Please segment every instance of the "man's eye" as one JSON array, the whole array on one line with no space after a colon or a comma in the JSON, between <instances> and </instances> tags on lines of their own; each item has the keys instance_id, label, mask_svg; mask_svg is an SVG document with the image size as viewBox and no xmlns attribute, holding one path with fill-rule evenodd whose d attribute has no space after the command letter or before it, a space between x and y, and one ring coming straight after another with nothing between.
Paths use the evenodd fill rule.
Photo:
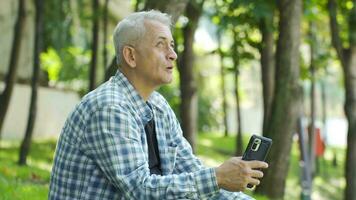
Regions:
<instances>
[{"instance_id":1,"label":"man's eye","mask_svg":"<svg viewBox=\"0 0 356 200\"><path fill-rule=\"evenodd\" d=\"M157 47L158 46L160 47L164 45L162 41L161 41L157 43Z\"/></svg>"}]
</instances>

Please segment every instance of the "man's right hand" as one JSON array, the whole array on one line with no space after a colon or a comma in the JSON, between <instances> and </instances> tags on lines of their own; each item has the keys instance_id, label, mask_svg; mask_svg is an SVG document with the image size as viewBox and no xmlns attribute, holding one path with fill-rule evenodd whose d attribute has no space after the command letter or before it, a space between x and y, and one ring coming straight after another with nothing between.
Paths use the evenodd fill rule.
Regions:
<instances>
[{"instance_id":1,"label":"man's right hand","mask_svg":"<svg viewBox=\"0 0 356 200\"><path fill-rule=\"evenodd\" d=\"M240 158L242 157L232 157L221 165L215 169L217 180L218 186L223 189L230 191L243 191L247 188L247 184L258 185L260 184L259 178L263 178L263 172L257 169L264 168L268 168L268 164L265 162L254 160L256 161L245 161Z\"/></svg>"}]
</instances>

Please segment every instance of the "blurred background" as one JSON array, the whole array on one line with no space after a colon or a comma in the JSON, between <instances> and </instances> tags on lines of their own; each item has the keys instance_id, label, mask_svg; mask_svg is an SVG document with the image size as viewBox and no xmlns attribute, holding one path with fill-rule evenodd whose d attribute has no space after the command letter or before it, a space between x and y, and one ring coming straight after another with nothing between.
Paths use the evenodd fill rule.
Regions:
<instances>
[{"instance_id":1,"label":"blurred background","mask_svg":"<svg viewBox=\"0 0 356 200\"><path fill-rule=\"evenodd\" d=\"M197 155L209 166L216 166L231 156L241 156L252 133L273 138L273 145L267 160L270 165L259 187L246 193L258 199L356 199L356 101L356 0L194 0L14 0L10 1L2 0L0 4L0 92L0 199L47 199L49 178L57 139L66 118L82 96L110 78L117 70L111 33L121 19L135 11L155 9L171 14L173 22L172 30L178 55L172 83L159 89L171 105L181 123L185 138L189 141Z\"/></svg>"}]
</instances>

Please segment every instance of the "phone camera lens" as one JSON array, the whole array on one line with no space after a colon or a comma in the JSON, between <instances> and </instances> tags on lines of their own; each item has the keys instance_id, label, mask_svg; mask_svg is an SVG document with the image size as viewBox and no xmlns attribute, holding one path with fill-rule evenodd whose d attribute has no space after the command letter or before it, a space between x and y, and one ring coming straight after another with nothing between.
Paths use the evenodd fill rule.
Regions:
<instances>
[{"instance_id":1,"label":"phone camera lens","mask_svg":"<svg viewBox=\"0 0 356 200\"><path fill-rule=\"evenodd\" d=\"M261 141L260 139L256 138L253 142L251 149L254 151L257 151L260 145Z\"/></svg>"}]
</instances>

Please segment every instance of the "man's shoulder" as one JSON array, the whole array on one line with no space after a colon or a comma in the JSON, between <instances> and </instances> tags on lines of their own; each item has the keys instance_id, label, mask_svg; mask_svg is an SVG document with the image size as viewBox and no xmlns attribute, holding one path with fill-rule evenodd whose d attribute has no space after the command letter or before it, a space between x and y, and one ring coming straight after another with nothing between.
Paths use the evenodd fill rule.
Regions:
<instances>
[{"instance_id":1,"label":"man's shoulder","mask_svg":"<svg viewBox=\"0 0 356 200\"><path fill-rule=\"evenodd\" d=\"M123 95L124 91L121 88L109 82L107 82L100 86L96 89L90 92L83 97L80 103L80 106L85 107L90 110L94 111L99 109L101 108L113 106L120 107L127 107L129 102L128 101L124 94Z\"/></svg>"}]
</instances>

